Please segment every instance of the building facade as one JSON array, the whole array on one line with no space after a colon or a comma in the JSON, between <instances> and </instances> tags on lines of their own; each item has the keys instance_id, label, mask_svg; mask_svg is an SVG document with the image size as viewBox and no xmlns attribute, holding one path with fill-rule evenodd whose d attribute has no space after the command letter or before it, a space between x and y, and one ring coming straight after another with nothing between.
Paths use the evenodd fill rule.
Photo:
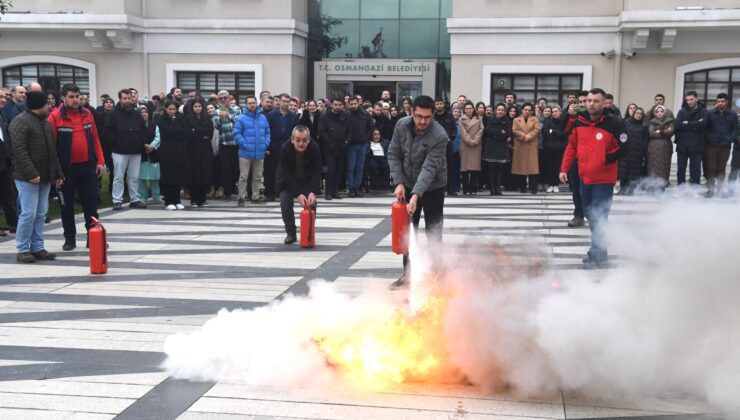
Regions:
<instances>
[{"instance_id":1,"label":"building facade","mask_svg":"<svg viewBox=\"0 0 740 420\"><path fill-rule=\"evenodd\" d=\"M238 95L242 104L246 95L257 93L264 88L302 95L306 94L306 40L308 32L306 0L206 0L130 0L80 1L14 0L12 9L0 19L0 74L3 86L25 85L37 80L49 91L57 92L63 83L74 82L96 102L100 94L107 93L113 96L123 87L136 87L142 97L166 92L175 85L186 90L196 89L209 93L223 88Z\"/></svg>"},{"instance_id":2,"label":"building facade","mask_svg":"<svg viewBox=\"0 0 740 420\"><path fill-rule=\"evenodd\" d=\"M308 0L308 7L310 34L308 42L309 80L313 82L308 92L315 97L340 97L357 93L368 99L378 99L383 90L389 90L393 101L399 102L402 97L415 97L422 94L447 98L449 94L450 71L449 36L446 27L452 12L452 0Z\"/></svg>"},{"instance_id":3,"label":"building facade","mask_svg":"<svg viewBox=\"0 0 740 420\"><path fill-rule=\"evenodd\" d=\"M503 93L510 90L517 93L520 101L531 101L544 96L551 103L563 103L568 91L600 87L614 94L616 102L624 107L631 101L643 106L653 105L654 94L663 93L670 108L679 108L685 91L697 90L700 100L712 103L718 92L728 92L735 107L740 107L740 21L740 4L733 0L686 1L682 0L656 0L647 2L638 0L584 2L579 0L522 0L513 4L502 0L455 0L453 7L453 17L447 20L452 61L452 95L464 94L487 103L503 101Z\"/></svg>"},{"instance_id":4,"label":"building facade","mask_svg":"<svg viewBox=\"0 0 740 420\"><path fill-rule=\"evenodd\" d=\"M679 107L684 91L697 90L701 100L711 100L720 92L727 92L736 108L740 106L740 7L737 0L707 0L700 4L687 0L636 0L583 2L579 0L358 0L79 0L14 0L12 9L0 19L0 81L4 87L38 81L49 91L57 91L62 83L75 82L96 102L101 93L115 94L121 87L136 87L144 97L166 92L173 86L210 93L222 88L236 93L242 103L245 96L266 89L274 93L286 92L303 97L331 97L358 93L371 100L388 88L394 100L421 94L448 99L460 94L488 103L502 101L504 92L516 91L520 102L545 97L551 102L563 103L568 92L599 86L612 93L620 107L632 102L650 106L656 93L664 93L669 107Z\"/></svg>"}]
</instances>

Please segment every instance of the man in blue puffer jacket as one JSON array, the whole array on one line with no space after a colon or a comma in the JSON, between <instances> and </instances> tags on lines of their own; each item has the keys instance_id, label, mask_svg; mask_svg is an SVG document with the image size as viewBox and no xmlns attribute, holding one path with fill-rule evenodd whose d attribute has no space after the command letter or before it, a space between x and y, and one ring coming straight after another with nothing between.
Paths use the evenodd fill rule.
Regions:
<instances>
[{"instance_id":1,"label":"man in blue puffer jacket","mask_svg":"<svg viewBox=\"0 0 740 420\"><path fill-rule=\"evenodd\" d=\"M261 194L265 153L270 144L270 129L267 119L264 114L258 111L256 98L251 95L246 98L247 110L237 118L233 131L233 136L239 147L239 162L240 174L238 184L238 207L245 207L247 181L251 171L252 181L251 189L253 195L252 204L265 204L266 200Z\"/></svg>"}]
</instances>

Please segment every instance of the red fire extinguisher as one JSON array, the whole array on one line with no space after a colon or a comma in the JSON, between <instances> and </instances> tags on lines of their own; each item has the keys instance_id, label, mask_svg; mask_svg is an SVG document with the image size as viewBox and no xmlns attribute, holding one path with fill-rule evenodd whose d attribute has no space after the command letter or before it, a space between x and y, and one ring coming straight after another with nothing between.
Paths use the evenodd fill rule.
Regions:
<instances>
[{"instance_id":1,"label":"red fire extinguisher","mask_svg":"<svg viewBox=\"0 0 740 420\"><path fill-rule=\"evenodd\" d=\"M91 274L103 274L107 273L108 266L107 253L107 248L106 231L102 224L95 218L91 218L91 225L88 231L90 267Z\"/></svg>"},{"instance_id":2,"label":"red fire extinguisher","mask_svg":"<svg viewBox=\"0 0 740 420\"><path fill-rule=\"evenodd\" d=\"M315 248L315 230L316 208L315 206L307 206L301 211L300 218L300 231L301 235L300 242L302 248Z\"/></svg>"},{"instance_id":3,"label":"red fire extinguisher","mask_svg":"<svg viewBox=\"0 0 740 420\"><path fill-rule=\"evenodd\" d=\"M391 215L392 221L392 251L397 254L402 255L408 254L408 242L409 226L410 220L405 199L402 197L392 204L392 211Z\"/></svg>"}]
</instances>

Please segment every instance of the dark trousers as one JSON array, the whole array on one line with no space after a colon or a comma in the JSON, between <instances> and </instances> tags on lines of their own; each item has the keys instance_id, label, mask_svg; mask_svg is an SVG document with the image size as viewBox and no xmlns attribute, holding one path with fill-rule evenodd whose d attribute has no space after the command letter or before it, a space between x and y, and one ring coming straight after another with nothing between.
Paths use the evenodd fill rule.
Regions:
<instances>
[{"instance_id":1,"label":"dark trousers","mask_svg":"<svg viewBox=\"0 0 740 420\"><path fill-rule=\"evenodd\" d=\"M237 188L236 184L239 176L239 163L238 152L239 146L219 145L218 161L218 165L220 169L220 176L224 191L224 196L237 195Z\"/></svg>"},{"instance_id":2,"label":"dark trousers","mask_svg":"<svg viewBox=\"0 0 740 420\"><path fill-rule=\"evenodd\" d=\"M523 192L527 191L528 188L529 191L536 192L538 187L537 182L538 175L534 174L530 175L519 175L519 181L520 191Z\"/></svg>"},{"instance_id":3,"label":"dark trousers","mask_svg":"<svg viewBox=\"0 0 740 420\"><path fill-rule=\"evenodd\" d=\"M708 182L708 186L711 190L716 184L720 184L724 181L726 170L727 162L730 156L731 150L729 146L725 147L712 145L708 145L705 152L705 158L707 162L707 168L706 175Z\"/></svg>"},{"instance_id":4,"label":"dark trousers","mask_svg":"<svg viewBox=\"0 0 740 420\"><path fill-rule=\"evenodd\" d=\"M489 186L492 193L500 190L500 186L502 185L504 169L506 164L501 162L487 162L487 171L489 182Z\"/></svg>"},{"instance_id":5,"label":"dark trousers","mask_svg":"<svg viewBox=\"0 0 740 420\"><path fill-rule=\"evenodd\" d=\"M581 182L578 170L578 162L574 161L568 173L568 179L569 187L572 193L572 199L574 206L574 210L573 214L575 218L583 219L585 217L583 204L580 190Z\"/></svg>"},{"instance_id":6,"label":"dark trousers","mask_svg":"<svg viewBox=\"0 0 740 420\"><path fill-rule=\"evenodd\" d=\"M608 255L607 248L606 233L605 232L613 196L613 184L597 184L589 185L581 182L580 191L585 212L589 225L592 236L592 244L588 253L592 259L599 261L605 261Z\"/></svg>"},{"instance_id":7,"label":"dark trousers","mask_svg":"<svg viewBox=\"0 0 740 420\"><path fill-rule=\"evenodd\" d=\"M460 178L459 171L459 152L457 155L457 164L458 170L456 175L455 170L454 158L452 150L452 143L448 141L446 149L447 178L448 181L447 186L447 192L455 192L459 191ZM453 182L457 179L457 183Z\"/></svg>"},{"instance_id":8,"label":"dark trousers","mask_svg":"<svg viewBox=\"0 0 740 420\"><path fill-rule=\"evenodd\" d=\"M285 228L286 233L290 233L295 234L297 229L295 223L294 202L295 198L291 192L287 190L282 190L279 195L281 212L282 218ZM317 206L316 202L313 207L315 211Z\"/></svg>"},{"instance_id":9,"label":"dark trousers","mask_svg":"<svg viewBox=\"0 0 740 420\"><path fill-rule=\"evenodd\" d=\"M560 184L559 177L560 168L564 152L564 150L557 150L543 149L540 154L543 170L541 177L541 182L549 186L557 186Z\"/></svg>"},{"instance_id":10,"label":"dark trousers","mask_svg":"<svg viewBox=\"0 0 740 420\"><path fill-rule=\"evenodd\" d=\"M78 194L83 211L86 231L90 226L92 217L98 218L97 207L97 200L98 180L95 172L96 166L90 163L85 163L81 164L74 164L64 170L64 184L59 188L59 192L62 197L60 201L61 214L64 236L66 240L71 240L75 239L76 233L75 216L74 212L75 198L75 194Z\"/></svg>"},{"instance_id":11,"label":"dark trousers","mask_svg":"<svg viewBox=\"0 0 740 420\"><path fill-rule=\"evenodd\" d=\"M370 182L370 186L373 188L382 189L388 189L390 184L389 178L390 174L389 164L385 156L372 156L368 158L368 170Z\"/></svg>"},{"instance_id":12,"label":"dark trousers","mask_svg":"<svg viewBox=\"0 0 740 420\"><path fill-rule=\"evenodd\" d=\"M442 239L443 219L443 210L446 188L439 188L434 190L428 191L418 200L416 210L412 216L412 223L415 229L418 229L422 211L423 210L426 229L425 230L429 243L441 243ZM403 265L405 271L409 262L408 255L403 255ZM408 195L413 190L409 186L405 186Z\"/></svg>"},{"instance_id":13,"label":"dark trousers","mask_svg":"<svg viewBox=\"0 0 740 420\"><path fill-rule=\"evenodd\" d=\"M279 159L278 152L271 152L270 154L265 156L263 174L264 172L264 177L265 195L268 200L274 200L278 192L276 190L276 176Z\"/></svg>"},{"instance_id":14,"label":"dark trousers","mask_svg":"<svg viewBox=\"0 0 740 420\"><path fill-rule=\"evenodd\" d=\"M206 193L210 186L204 185L190 185L189 189L191 200L191 202L197 205L202 205L206 200Z\"/></svg>"},{"instance_id":15,"label":"dark trousers","mask_svg":"<svg viewBox=\"0 0 740 420\"><path fill-rule=\"evenodd\" d=\"M461 171L462 185L462 190L464 194L471 194L477 192L479 179L478 181L480 171Z\"/></svg>"},{"instance_id":16,"label":"dark trousers","mask_svg":"<svg viewBox=\"0 0 740 420\"><path fill-rule=\"evenodd\" d=\"M332 196L338 194L338 180L340 159L338 152L329 152L324 155L325 164L326 162L326 169L327 167L325 178L326 183L325 190L325 194Z\"/></svg>"},{"instance_id":17,"label":"dark trousers","mask_svg":"<svg viewBox=\"0 0 740 420\"><path fill-rule=\"evenodd\" d=\"M347 154L346 147L342 147L338 152L337 157L337 163L336 167L337 173L337 186L338 190L347 190L347 170L346 172L347 164Z\"/></svg>"},{"instance_id":18,"label":"dark trousers","mask_svg":"<svg viewBox=\"0 0 740 420\"><path fill-rule=\"evenodd\" d=\"M181 185L164 184L160 184L160 188L164 198L165 205L176 204L180 204L180 193Z\"/></svg>"},{"instance_id":19,"label":"dark trousers","mask_svg":"<svg viewBox=\"0 0 740 420\"><path fill-rule=\"evenodd\" d=\"M17 228L18 218L17 193L11 174L11 168L8 164L5 169L0 172L0 203L2 206L7 226ZM0 148L4 145L0 144Z\"/></svg>"},{"instance_id":20,"label":"dark trousers","mask_svg":"<svg viewBox=\"0 0 740 420\"><path fill-rule=\"evenodd\" d=\"M460 166L461 166L459 153L452 153L451 161L452 165L451 166L448 160L448 181L447 192L456 192L460 191L461 183L461 177ZM450 170L452 171L450 177Z\"/></svg>"},{"instance_id":21,"label":"dark trousers","mask_svg":"<svg viewBox=\"0 0 740 420\"><path fill-rule=\"evenodd\" d=\"M702 158L703 160L703 153L699 152L690 153L686 152L678 152L677 155L678 162L677 175L677 182L679 185L685 183L687 164L689 165L689 175L690 183L695 184L700 184Z\"/></svg>"}]
</instances>

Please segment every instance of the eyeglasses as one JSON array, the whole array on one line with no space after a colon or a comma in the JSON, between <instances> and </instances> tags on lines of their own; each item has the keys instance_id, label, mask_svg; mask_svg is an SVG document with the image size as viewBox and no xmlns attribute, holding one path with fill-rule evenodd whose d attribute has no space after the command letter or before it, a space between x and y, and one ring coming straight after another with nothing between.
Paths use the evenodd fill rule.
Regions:
<instances>
[{"instance_id":1,"label":"eyeglasses","mask_svg":"<svg viewBox=\"0 0 740 420\"><path fill-rule=\"evenodd\" d=\"M432 119L432 115L425 116L417 114L413 114L413 118L417 120L428 121Z\"/></svg>"}]
</instances>

